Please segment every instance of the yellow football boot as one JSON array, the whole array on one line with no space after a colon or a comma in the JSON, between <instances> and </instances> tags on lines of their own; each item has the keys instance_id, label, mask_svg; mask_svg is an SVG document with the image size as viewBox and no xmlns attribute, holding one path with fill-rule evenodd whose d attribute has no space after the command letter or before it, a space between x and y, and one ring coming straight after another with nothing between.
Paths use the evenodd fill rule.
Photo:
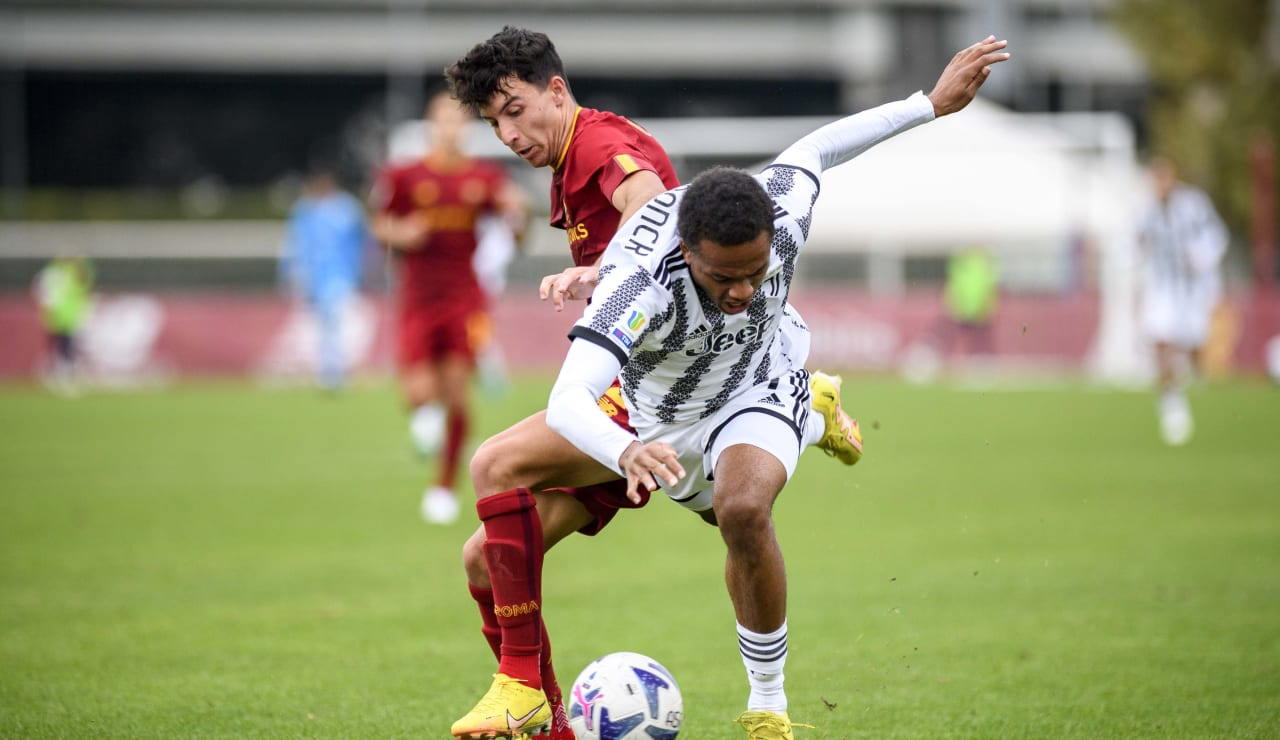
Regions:
<instances>
[{"instance_id":1,"label":"yellow football boot","mask_svg":"<svg viewBox=\"0 0 1280 740\"><path fill-rule=\"evenodd\" d=\"M748 740L794 740L793 727L804 727L812 729L811 725L793 724L785 712L759 711L746 711L734 721L747 731Z\"/></svg>"},{"instance_id":2,"label":"yellow football boot","mask_svg":"<svg viewBox=\"0 0 1280 740\"><path fill-rule=\"evenodd\" d=\"M812 372L810 378L810 384L813 395L812 407L821 414L825 421L825 433L818 445L825 453L838 459L846 465L853 465L861 459L863 450L863 442L858 422L847 415L841 407L840 402L841 377L819 372Z\"/></svg>"},{"instance_id":3,"label":"yellow football boot","mask_svg":"<svg viewBox=\"0 0 1280 740\"><path fill-rule=\"evenodd\" d=\"M500 673L495 675L493 683L488 691L473 709L452 725L451 734L460 740L506 740L531 738L550 733L552 710L543 691L526 686L524 681Z\"/></svg>"}]
</instances>

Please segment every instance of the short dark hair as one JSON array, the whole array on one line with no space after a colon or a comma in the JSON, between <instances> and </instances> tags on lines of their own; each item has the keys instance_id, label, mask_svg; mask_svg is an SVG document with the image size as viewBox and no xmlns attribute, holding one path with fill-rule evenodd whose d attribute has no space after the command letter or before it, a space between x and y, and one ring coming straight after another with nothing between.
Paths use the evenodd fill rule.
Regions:
<instances>
[{"instance_id":1,"label":"short dark hair","mask_svg":"<svg viewBox=\"0 0 1280 740\"><path fill-rule=\"evenodd\" d=\"M507 26L490 38L474 46L466 55L445 69L445 76L454 97L464 104L478 109L504 88L504 84L511 75L544 89L554 76L565 77L563 64L551 40L544 33Z\"/></svg>"},{"instance_id":2,"label":"short dark hair","mask_svg":"<svg viewBox=\"0 0 1280 740\"><path fill-rule=\"evenodd\" d=\"M772 238L774 231L774 203L759 182L746 172L728 167L714 167L697 176L688 187L678 211L678 231L688 249L695 250L701 241L707 240L721 246L735 246L752 241L765 231Z\"/></svg>"}]
</instances>

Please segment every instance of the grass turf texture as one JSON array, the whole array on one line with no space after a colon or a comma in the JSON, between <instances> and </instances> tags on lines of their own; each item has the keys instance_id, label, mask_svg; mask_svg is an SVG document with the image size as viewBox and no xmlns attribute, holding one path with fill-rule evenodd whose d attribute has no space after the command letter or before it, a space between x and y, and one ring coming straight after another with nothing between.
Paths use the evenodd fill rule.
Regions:
<instances>
[{"instance_id":1,"label":"grass turf texture","mask_svg":"<svg viewBox=\"0 0 1280 740\"><path fill-rule=\"evenodd\" d=\"M862 419L868 458L849 470L811 450L775 509L790 576L789 692L792 718L818 726L797 738L940 738L1275 737L1280 719L1280 396L1267 385L1230 385L1196 391L1197 437L1184 449L1160 445L1149 395L1082 390L977 393L856 378L846 385L846 405ZM494 665L464 586L458 553L475 517L450 528L429 528L415 512L432 467L413 458L392 388L359 389L340 397L231 385L190 385L159 392L91 395L71 402L13 385L0 392L0 737L448 737L448 728L486 689ZM572 537L549 556L544 599L562 684L599 654L623 649L649 653L671 668L685 694L685 738L705 740L743 736L732 723L747 695L722 576L723 547L715 531L663 499L640 512L625 513L599 538ZM549 381L525 378L502 400L480 401L475 434L493 432L541 406Z\"/></svg>"}]
</instances>

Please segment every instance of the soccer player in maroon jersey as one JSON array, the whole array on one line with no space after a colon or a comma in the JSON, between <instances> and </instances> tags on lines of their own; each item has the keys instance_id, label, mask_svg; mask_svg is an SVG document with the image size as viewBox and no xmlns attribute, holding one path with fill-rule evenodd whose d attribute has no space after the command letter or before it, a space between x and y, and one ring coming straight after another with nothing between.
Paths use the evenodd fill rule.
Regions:
<instances>
[{"instance_id":1,"label":"soccer player in maroon jersey","mask_svg":"<svg viewBox=\"0 0 1280 740\"><path fill-rule=\"evenodd\" d=\"M486 299L471 264L477 246L476 221L486 213L499 213L517 230L524 228L526 200L500 164L471 158L461 150L462 136L473 115L445 91L432 97L425 112L431 129L431 148L421 160L405 165L389 167L378 176L372 195L374 234L397 256L399 313L398 357L403 395L414 416L410 427L436 426L434 438L444 437L437 482L425 491L421 513L429 523L449 524L457 519L459 507L453 489L469 421L467 395L477 350L485 344L491 332Z\"/></svg>"},{"instance_id":2,"label":"soccer player in maroon jersey","mask_svg":"<svg viewBox=\"0 0 1280 740\"><path fill-rule=\"evenodd\" d=\"M544 34L508 27L476 47L445 72L451 87L461 103L474 107L508 147L532 166L552 168L551 205L552 225L565 230L575 266L543 280L539 292L560 308L566 299L583 297L594 284L599 258L621 222L654 196L679 184L673 167L663 148L648 132L621 116L580 106L570 91L562 63L551 41ZM553 740L572 738L552 666L550 645L539 612L540 592L521 605L496 604L487 559L501 561L508 537L532 538L539 561L543 551L577 530L592 536L606 525L619 508L640 506L626 499L626 483L546 426L544 412L539 412L484 442L473 456L471 469L482 525L464 546L464 561L471 593L480 606L484 633L500 662L499 674L544 690L549 703L519 724L530 728L550 722ZM626 424L626 412L615 387L600 402L620 424ZM495 729L518 733L501 715L501 727L455 726L454 734L462 738ZM502 532L486 532L486 520L497 518ZM577 485L581 488L546 489L548 485Z\"/></svg>"},{"instance_id":3,"label":"soccer player in maroon jersey","mask_svg":"<svg viewBox=\"0 0 1280 740\"><path fill-rule=\"evenodd\" d=\"M470 592L480 607L484 633L500 663L491 689L475 708L452 726L453 735L460 738L516 737L550 726L552 740L572 738L551 661L550 643L541 615L541 571L544 552L575 531L594 536L623 508L636 508L647 504L649 491L641 489L629 500L625 481L549 428L542 410L483 442L470 465L481 526L463 547ZM679 185L674 169L660 144L644 129L619 115L580 106L571 93L562 62L545 34L508 27L472 49L445 72L456 99L475 108L507 147L533 167L552 167L551 205L552 225L565 230L575 266L542 280L539 293L561 310L566 300L586 298L595 284L601 255L620 225L653 197ZM829 451L851 465L855 442L852 422L840 411L836 386L828 417L843 446ZM627 413L616 383L598 402L605 412L628 431ZM508 698L525 687L536 690L541 699L514 715Z\"/></svg>"}]
</instances>

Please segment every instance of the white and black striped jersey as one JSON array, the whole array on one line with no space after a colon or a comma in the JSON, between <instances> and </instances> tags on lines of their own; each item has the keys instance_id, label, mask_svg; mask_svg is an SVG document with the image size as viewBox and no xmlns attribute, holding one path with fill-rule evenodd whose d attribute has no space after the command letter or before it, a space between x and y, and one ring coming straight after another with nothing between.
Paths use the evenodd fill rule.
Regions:
<instances>
[{"instance_id":1,"label":"white and black striped jersey","mask_svg":"<svg viewBox=\"0 0 1280 740\"><path fill-rule=\"evenodd\" d=\"M922 93L872 109L825 126L792 145L755 178L773 199L775 231L768 270L746 311L728 316L700 294L682 256L676 218L685 188L677 188L657 196L624 224L606 250L592 304L571 331L571 337L591 341L611 351L621 365L620 381L633 419L639 416L652 423L687 423L711 416L737 394L792 370L782 354L779 332L799 253L807 238L823 170L850 159L880 141L933 118L933 106Z\"/></svg>"},{"instance_id":2,"label":"white and black striped jersey","mask_svg":"<svg viewBox=\"0 0 1280 740\"><path fill-rule=\"evenodd\" d=\"M1220 278L1218 268L1229 244L1226 229L1204 192L1188 185L1177 185L1164 202L1157 201L1146 214L1141 226L1141 240L1144 252L1144 287L1148 290L1168 293L1175 296L1211 291L1216 292Z\"/></svg>"}]
</instances>

